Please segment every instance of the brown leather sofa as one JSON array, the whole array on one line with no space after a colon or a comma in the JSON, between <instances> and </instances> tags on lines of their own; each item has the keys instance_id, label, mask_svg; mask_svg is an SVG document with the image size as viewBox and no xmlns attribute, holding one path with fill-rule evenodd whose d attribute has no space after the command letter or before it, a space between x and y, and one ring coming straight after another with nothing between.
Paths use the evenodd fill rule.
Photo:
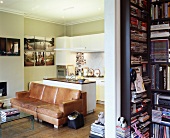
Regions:
<instances>
[{"instance_id":1,"label":"brown leather sofa","mask_svg":"<svg viewBox=\"0 0 170 138\"><path fill-rule=\"evenodd\" d=\"M54 127L58 127L66 123L67 121L67 116L72 112L76 110L80 112L84 115L88 114L87 113L87 105L86 92L82 92L78 90L76 90L64 88L55 87L42 84L35 83L31 83L29 91L26 91L16 92L16 98L13 98L10 100L12 107L18 108L21 111L34 115L35 118L54 124Z\"/></svg>"}]
</instances>

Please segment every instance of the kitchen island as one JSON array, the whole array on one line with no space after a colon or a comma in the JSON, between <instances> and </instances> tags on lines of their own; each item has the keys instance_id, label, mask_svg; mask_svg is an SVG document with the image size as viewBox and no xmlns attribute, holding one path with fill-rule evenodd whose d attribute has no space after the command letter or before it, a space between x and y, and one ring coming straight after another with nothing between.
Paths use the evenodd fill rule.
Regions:
<instances>
[{"instance_id":1,"label":"kitchen island","mask_svg":"<svg viewBox=\"0 0 170 138\"><path fill-rule=\"evenodd\" d=\"M43 84L49 85L52 86L67 88L75 89L87 92L87 113L92 113L96 107L96 81L92 81L86 80L82 83L77 82L79 81L69 80L65 78L47 78L43 80Z\"/></svg>"}]
</instances>

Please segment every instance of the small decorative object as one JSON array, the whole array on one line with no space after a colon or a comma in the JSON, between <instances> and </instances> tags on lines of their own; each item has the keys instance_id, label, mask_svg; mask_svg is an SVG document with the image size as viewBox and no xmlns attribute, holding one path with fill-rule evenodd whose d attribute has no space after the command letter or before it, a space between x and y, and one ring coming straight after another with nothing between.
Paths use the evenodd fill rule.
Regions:
<instances>
[{"instance_id":1,"label":"small decorative object","mask_svg":"<svg viewBox=\"0 0 170 138\"><path fill-rule=\"evenodd\" d=\"M86 60L84 58L84 53L80 52L78 52L76 56L76 64L80 69L81 65L82 65L86 64Z\"/></svg>"},{"instance_id":2,"label":"small decorative object","mask_svg":"<svg viewBox=\"0 0 170 138\"><path fill-rule=\"evenodd\" d=\"M94 74L95 77L99 77L100 75L100 70L99 69L95 69Z\"/></svg>"},{"instance_id":3,"label":"small decorative object","mask_svg":"<svg viewBox=\"0 0 170 138\"><path fill-rule=\"evenodd\" d=\"M86 80L84 79L78 79L79 84L80 83L82 83Z\"/></svg>"},{"instance_id":4,"label":"small decorative object","mask_svg":"<svg viewBox=\"0 0 170 138\"><path fill-rule=\"evenodd\" d=\"M126 119L124 117L119 117L118 119L119 123L119 127L120 126L123 128L127 127Z\"/></svg>"},{"instance_id":5,"label":"small decorative object","mask_svg":"<svg viewBox=\"0 0 170 138\"><path fill-rule=\"evenodd\" d=\"M98 120L95 121L96 124L99 124L104 125L105 123L104 112L100 112L98 115Z\"/></svg>"}]
</instances>

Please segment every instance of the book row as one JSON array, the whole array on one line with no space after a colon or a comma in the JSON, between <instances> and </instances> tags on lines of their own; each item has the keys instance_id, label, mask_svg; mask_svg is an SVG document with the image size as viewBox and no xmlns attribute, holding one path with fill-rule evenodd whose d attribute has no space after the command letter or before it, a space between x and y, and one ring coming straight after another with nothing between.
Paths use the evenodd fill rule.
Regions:
<instances>
[{"instance_id":1,"label":"book row","mask_svg":"<svg viewBox=\"0 0 170 138\"><path fill-rule=\"evenodd\" d=\"M170 16L170 6L169 8L170 2L165 2L167 3L158 4L160 5L156 4L157 5L153 4L151 6L151 18L152 20L156 19L165 18L169 18Z\"/></svg>"}]
</instances>

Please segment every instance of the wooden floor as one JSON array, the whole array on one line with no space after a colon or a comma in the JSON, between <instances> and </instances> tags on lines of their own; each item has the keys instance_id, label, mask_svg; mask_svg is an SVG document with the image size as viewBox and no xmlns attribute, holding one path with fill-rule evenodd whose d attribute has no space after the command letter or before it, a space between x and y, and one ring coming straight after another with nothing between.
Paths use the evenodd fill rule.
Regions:
<instances>
[{"instance_id":1,"label":"wooden floor","mask_svg":"<svg viewBox=\"0 0 170 138\"><path fill-rule=\"evenodd\" d=\"M53 128L53 125L49 124L44 122L40 123L36 121L35 121L34 125L35 127L34 131L29 129L30 125L30 121L29 123L28 120L26 120L22 122L16 121L10 128L7 126L3 126L2 129L2 138L89 138L90 128L91 124L98 118L97 116L99 112L104 111L104 105L102 104L97 104L96 107L95 112L87 115L85 118L85 126L77 130L69 128L66 126L64 126L58 129ZM26 130L27 129L29 130Z\"/></svg>"}]
</instances>

